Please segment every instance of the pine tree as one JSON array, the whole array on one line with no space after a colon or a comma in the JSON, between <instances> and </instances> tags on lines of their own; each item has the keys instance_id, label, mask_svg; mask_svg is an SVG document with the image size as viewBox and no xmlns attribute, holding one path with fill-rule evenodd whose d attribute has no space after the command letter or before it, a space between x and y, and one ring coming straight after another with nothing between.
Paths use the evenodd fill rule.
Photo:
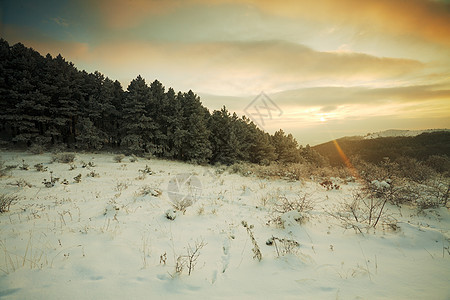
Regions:
<instances>
[{"instance_id":1,"label":"pine tree","mask_svg":"<svg viewBox=\"0 0 450 300\"><path fill-rule=\"evenodd\" d=\"M181 144L179 148L183 160L194 161L200 163L208 162L211 156L211 145L209 140L210 132L207 125L209 114L208 110L204 107L202 105L199 98L191 90L187 93L184 93L180 100L183 110L182 129L177 132L177 134L181 134Z\"/></svg>"},{"instance_id":2,"label":"pine tree","mask_svg":"<svg viewBox=\"0 0 450 300\"><path fill-rule=\"evenodd\" d=\"M279 131L275 132L272 138L272 143L275 148L276 160L283 163L295 163L300 161L300 157L298 149L298 144L291 134L285 135L284 131L280 129Z\"/></svg>"},{"instance_id":3,"label":"pine tree","mask_svg":"<svg viewBox=\"0 0 450 300\"><path fill-rule=\"evenodd\" d=\"M146 105L150 97L150 91L144 79L140 75L132 81L128 87L123 106L123 122L122 126L124 130L124 136L122 140L127 149L134 153L148 152L153 154L155 151L155 145L153 144L156 125L152 118L148 116L147 112Z\"/></svg>"},{"instance_id":4,"label":"pine tree","mask_svg":"<svg viewBox=\"0 0 450 300\"><path fill-rule=\"evenodd\" d=\"M167 114L171 114L169 113L164 105L167 101L167 97L164 86L157 80L156 80L150 84L150 98L147 104L146 109L148 114L155 122L156 126L154 132L154 144L156 145L154 153L159 156L168 156L168 152L170 152L168 145L167 134Z\"/></svg>"},{"instance_id":5,"label":"pine tree","mask_svg":"<svg viewBox=\"0 0 450 300\"><path fill-rule=\"evenodd\" d=\"M209 128L211 129L212 159L211 160L213 163L218 162L226 164L231 164L237 161L239 152L238 145L239 141L238 141L235 128L233 124L233 118L225 106L219 111L214 111L211 116L209 124Z\"/></svg>"},{"instance_id":6,"label":"pine tree","mask_svg":"<svg viewBox=\"0 0 450 300\"><path fill-rule=\"evenodd\" d=\"M249 126L251 132L252 138L252 144L249 150L250 154L249 155L249 160L254 163L268 164L276 159L275 148L270 141L270 135L264 132L258 128L255 124L251 122L248 126Z\"/></svg>"},{"instance_id":7,"label":"pine tree","mask_svg":"<svg viewBox=\"0 0 450 300\"><path fill-rule=\"evenodd\" d=\"M102 148L105 142L107 135L98 128L94 126L94 124L88 117L83 117L78 120L76 127L77 133L76 140L76 144L78 148L83 149L94 149L98 150Z\"/></svg>"}]
</instances>

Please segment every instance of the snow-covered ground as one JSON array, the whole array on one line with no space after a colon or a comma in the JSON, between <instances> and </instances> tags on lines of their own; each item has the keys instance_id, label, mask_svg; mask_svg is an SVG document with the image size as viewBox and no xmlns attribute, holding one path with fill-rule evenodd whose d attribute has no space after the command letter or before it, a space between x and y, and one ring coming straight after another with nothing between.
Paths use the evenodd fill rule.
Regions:
<instances>
[{"instance_id":1,"label":"snow-covered ground","mask_svg":"<svg viewBox=\"0 0 450 300\"><path fill-rule=\"evenodd\" d=\"M343 201L347 201L359 184L335 180L341 189L327 190L315 181L292 182L237 175L216 168L155 159L131 162L127 156L121 163L115 162L112 154L77 154L72 171L66 163L51 162L51 154L36 155L20 152L1 152L1 159L8 165L21 165L23 160L30 165L30 170L15 169L0 181L1 194L16 194L20 199L6 212L0 214L0 298L7 299L284 299L450 299L450 256L448 251L450 232L450 214L446 208L419 213L415 208L387 206L389 217L397 219L397 231L381 225L362 234L343 228L339 220L331 216ZM315 204L312 210L301 215L294 213L278 214L275 210L280 199L298 199L304 195ZM171 202L181 195L191 197L194 203L184 213L178 212L174 221L165 217L172 207ZM42 182L50 179L50 172L61 180L48 189ZM263 260L254 259L252 235L260 250ZM45 172L38 172L33 167L38 162L49 169ZM193 268L189 276L188 253L192 256ZM141 176L147 164L153 173ZM278 215L285 224L277 226L274 221ZM21 179L32 186L17 186ZM76 183L73 178L82 173L81 182ZM276 241L271 246L265 243L274 236ZM82 169L82 162L94 164ZM86 177L89 172L98 173L95 177ZM302 222L294 221L301 216ZM67 178L68 184L61 184Z\"/></svg>"}]
</instances>

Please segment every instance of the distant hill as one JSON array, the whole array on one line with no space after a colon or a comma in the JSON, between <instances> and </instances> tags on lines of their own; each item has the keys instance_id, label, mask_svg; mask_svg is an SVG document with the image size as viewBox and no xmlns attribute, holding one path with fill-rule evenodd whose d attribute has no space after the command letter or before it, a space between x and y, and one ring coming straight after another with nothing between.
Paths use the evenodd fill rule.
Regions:
<instances>
[{"instance_id":1,"label":"distant hill","mask_svg":"<svg viewBox=\"0 0 450 300\"><path fill-rule=\"evenodd\" d=\"M343 138L336 140L343 152L349 157L357 155L369 162L376 163L381 161L385 157L389 157L392 161L402 156L414 158L423 161L432 155L445 155L450 156L450 130L436 131L427 132L414 136L396 136L373 138L352 137L348 138ZM334 141L330 141L313 147L312 148L325 157L329 159L331 166L343 165L343 162L338 152Z\"/></svg>"},{"instance_id":2,"label":"distant hill","mask_svg":"<svg viewBox=\"0 0 450 300\"><path fill-rule=\"evenodd\" d=\"M415 136L419 135L423 133L428 133L440 131L450 131L450 129L436 129L416 130L405 130L392 129L388 130L374 133L370 133L365 136L364 135L364 139L371 139L383 137L391 137L410 136Z\"/></svg>"}]
</instances>

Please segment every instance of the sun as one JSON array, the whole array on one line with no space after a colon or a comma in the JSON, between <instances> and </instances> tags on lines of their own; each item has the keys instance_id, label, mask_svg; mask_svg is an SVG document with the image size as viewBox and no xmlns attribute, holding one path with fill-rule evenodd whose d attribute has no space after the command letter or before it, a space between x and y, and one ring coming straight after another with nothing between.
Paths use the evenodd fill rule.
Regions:
<instances>
[{"instance_id":1,"label":"sun","mask_svg":"<svg viewBox=\"0 0 450 300\"><path fill-rule=\"evenodd\" d=\"M320 117L320 121L323 122L325 122L326 121L325 117L321 116L323 117Z\"/></svg>"}]
</instances>

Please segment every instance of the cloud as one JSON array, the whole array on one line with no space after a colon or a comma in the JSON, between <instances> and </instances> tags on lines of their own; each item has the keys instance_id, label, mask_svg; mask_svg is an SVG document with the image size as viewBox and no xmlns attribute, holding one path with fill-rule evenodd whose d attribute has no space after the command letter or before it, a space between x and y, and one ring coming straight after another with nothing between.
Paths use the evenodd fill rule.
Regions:
<instances>
[{"instance_id":1,"label":"cloud","mask_svg":"<svg viewBox=\"0 0 450 300\"><path fill-rule=\"evenodd\" d=\"M396 33L397 34L418 36L427 40L432 41L450 46L450 4L445 2L421 0L368 0L364 1L356 0L343 0L339 1L329 0L319 0L315 1L301 0L286 0L282 1L260 0L241 0L251 4L263 10L269 14L275 14L295 18L300 17L338 24L346 24L355 25L369 31L374 30L380 30L388 34Z\"/></svg>"},{"instance_id":2,"label":"cloud","mask_svg":"<svg viewBox=\"0 0 450 300\"><path fill-rule=\"evenodd\" d=\"M131 28L156 15L168 14L178 9L196 5L200 11L212 6L222 5L251 6L263 11L266 15L305 19L332 24L339 26L344 25L356 26L359 30L359 34L363 35L375 31L380 31L386 34L391 34L407 36L415 36L444 45L450 46L450 4L446 2L419 0L342 0L338 1L332 0L284 0L280 1L266 0L218 0L214 1L200 0L171 0L167 1L155 0L136 0L132 1L110 0L86 1L86 5L97 10L105 24L111 28Z\"/></svg>"},{"instance_id":3,"label":"cloud","mask_svg":"<svg viewBox=\"0 0 450 300\"><path fill-rule=\"evenodd\" d=\"M413 74L422 70L425 66L418 61L404 59L376 57L360 53L340 53L315 51L302 45L277 41L247 42L197 43L151 43L127 41L103 44L93 50L92 54L99 66L104 66L108 69L130 72L134 72L133 77L139 74L143 76L158 76L162 81L166 78L173 82L182 80L187 88L191 88L201 92L228 95L256 94L262 91L270 92L311 85L318 83L322 85L332 84L351 85L379 80L388 80Z\"/></svg>"},{"instance_id":4,"label":"cloud","mask_svg":"<svg viewBox=\"0 0 450 300\"><path fill-rule=\"evenodd\" d=\"M157 0L134 0L130 1L116 0L101 0L97 1L86 1L87 9L97 9L104 23L110 28L116 29L123 28L131 28L139 24L144 20L152 16L167 13L178 7L182 6L191 1L186 1L183 5L183 1L179 0L171 0L167 1Z\"/></svg>"},{"instance_id":5,"label":"cloud","mask_svg":"<svg viewBox=\"0 0 450 300\"><path fill-rule=\"evenodd\" d=\"M450 100L450 87L442 85L422 85L418 86L413 86L382 88L356 87L318 87L301 89L279 92L269 96L281 106L290 107L321 107L321 109L331 109L332 107L358 104L370 107L387 104L416 103L427 101L441 101L444 103Z\"/></svg>"}]
</instances>

